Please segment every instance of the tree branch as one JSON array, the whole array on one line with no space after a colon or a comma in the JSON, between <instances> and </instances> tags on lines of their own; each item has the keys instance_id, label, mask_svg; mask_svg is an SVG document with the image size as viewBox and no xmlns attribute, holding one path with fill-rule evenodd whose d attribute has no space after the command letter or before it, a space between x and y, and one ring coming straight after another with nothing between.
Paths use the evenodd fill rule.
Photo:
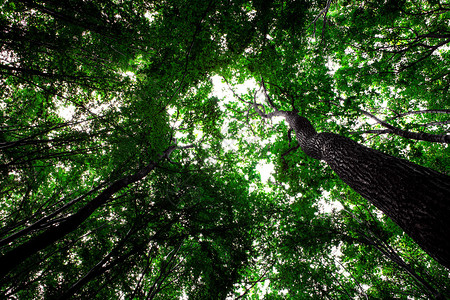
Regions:
<instances>
[{"instance_id":1,"label":"tree branch","mask_svg":"<svg viewBox=\"0 0 450 300\"><path fill-rule=\"evenodd\" d=\"M409 115L416 114L435 113L450 114L450 109L424 109L426 110L410 111L399 114L400 113L395 113L397 114L395 117L391 118L391 120L397 118L398 118Z\"/></svg>"},{"instance_id":2,"label":"tree branch","mask_svg":"<svg viewBox=\"0 0 450 300\"><path fill-rule=\"evenodd\" d=\"M268 102L271 107L276 111L278 111L278 109L275 105L273 101L267 91L264 79L261 75L261 83L264 90L265 95Z\"/></svg>"},{"instance_id":3,"label":"tree branch","mask_svg":"<svg viewBox=\"0 0 450 300\"><path fill-rule=\"evenodd\" d=\"M361 113L369 117L377 122L377 123L391 131L394 134L405 138L417 140L421 140L431 142L446 143L450 143L450 135L445 135L431 134L423 132L414 132L403 130L377 118L377 117L366 111L360 109Z\"/></svg>"}]
</instances>

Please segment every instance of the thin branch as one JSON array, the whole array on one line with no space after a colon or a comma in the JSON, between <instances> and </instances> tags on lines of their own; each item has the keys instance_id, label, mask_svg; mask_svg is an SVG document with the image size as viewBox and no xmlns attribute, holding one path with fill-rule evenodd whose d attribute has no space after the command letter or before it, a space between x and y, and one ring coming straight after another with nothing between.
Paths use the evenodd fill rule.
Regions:
<instances>
[{"instance_id":1,"label":"thin branch","mask_svg":"<svg viewBox=\"0 0 450 300\"><path fill-rule=\"evenodd\" d=\"M253 282L253 284L244 291L244 293L237 297L236 300L239 299L243 298L246 294L247 295L250 290L258 283L264 280L266 275L274 265L275 263L276 262L272 262L259 278Z\"/></svg>"},{"instance_id":2,"label":"thin branch","mask_svg":"<svg viewBox=\"0 0 450 300\"><path fill-rule=\"evenodd\" d=\"M328 0L327 2L326 9L325 7L326 11L324 13L323 23L321 37L321 42L323 42L324 41L325 33L327 22L327 14L330 7L331 3L332 0Z\"/></svg>"},{"instance_id":3,"label":"thin branch","mask_svg":"<svg viewBox=\"0 0 450 300\"><path fill-rule=\"evenodd\" d=\"M87 113L95 118L98 118L105 122L112 127L123 132L128 136L130 137L134 137L134 134L130 133L118 124L111 122L105 118L103 116L93 112L89 109L83 104L63 95L63 94L56 92L54 92L42 86L24 78L20 77L16 75L12 75L14 76L18 78L18 79L26 82L52 95L58 96L70 102Z\"/></svg>"},{"instance_id":4,"label":"thin branch","mask_svg":"<svg viewBox=\"0 0 450 300\"><path fill-rule=\"evenodd\" d=\"M394 117L389 120L391 120L397 118L398 118L409 115L416 114L435 113L450 114L450 109L426 109L424 110L410 111L403 113L396 113L398 114Z\"/></svg>"},{"instance_id":5,"label":"thin branch","mask_svg":"<svg viewBox=\"0 0 450 300\"><path fill-rule=\"evenodd\" d=\"M314 29L313 34L315 37L316 27L316 23L321 16L324 15L324 22L326 22L326 16L330 7L331 3L331 0L328 0L325 8L321 10L317 16L315 18L308 26L305 30L306 32L313 23L314 25Z\"/></svg>"},{"instance_id":6,"label":"thin branch","mask_svg":"<svg viewBox=\"0 0 450 300\"><path fill-rule=\"evenodd\" d=\"M378 134L376 135L391 133L393 132L389 129L382 129L376 130L376 129L374 130L369 130L354 132L350 132L350 134L360 135L361 134Z\"/></svg>"},{"instance_id":7,"label":"thin branch","mask_svg":"<svg viewBox=\"0 0 450 300\"><path fill-rule=\"evenodd\" d=\"M197 36L199 35L201 30L201 26L213 4L213 0L209 1L209 2L207 7L201 16L201 17L199 21L196 25L195 30L192 36L191 42L187 51L186 52L183 75L178 85L178 86L169 98L167 102L161 107L163 108L158 111L158 115L160 113L167 108L178 93L181 89L187 76L188 72L188 68L191 57L193 47L194 47Z\"/></svg>"},{"instance_id":8,"label":"thin branch","mask_svg":"<svg viewBox=\"0 0 450 300\"><path fill-rule=\"evenodd\" d=\"M266 88L265 82L263 77L261 75L261 83L267 100L270 106L276 111L278 111L278 109L275 105L273 101L268 93L267 89Z\"/></svg>"},{"instance_id":9,"label":"thin branch","mask_svg":"<svg viewBox=\"0 0 450 300\"><path fill-rule=\"evenodd\" d=\"M419 126L426 127L442 125L450 124L450 120L446 120L448 121L439 121L427 123L421 124L419 124Z\"/></svg>"},{"instance_id":10,"label":"thin branch","mask_svg":"<svg viewBox=\"0 0 450 300\"><path fill-rule=\"evenodd\" d=\"M297 145L293 147L284 152L281 156L281 158L285 166L286 165L287 167L287 163L285 159L285 156L292 152L296 150L301 146L299 145Z\"/></svg>"},{"instance_id":11,"label":"thin branch","mask_svg":"<svg viewBox=\"0 0 450 300\"><path fill-rule=\"evenodd\" d=\"M252 102L244 100L244 99L237 94L231 86L231 85L225 77L222 77L226 83L228 87L235 97L241 101L242 102L250 105L254 104Z\"/></svg>"},{"instance_id":12,"label":"thin branch","mask_svg":"<svg viewBox=\"0 0 450 300\"><path fill-rule=\"evenodd\" d=\"M297 110L296 109L295 104L295 98L286 90L282 88L278 85L275 84L271 82L267 82L267 80L265 83L273 86L279 89L282 94L287 97L291 100L291 106L293 111Z\"/></svg>"},{"instance_id":13,"label":"thin branch","mask_svg":"<svg viewBox=\"0 0 450 300\"><path fill-rule=\"evenodd\" d=\"M431 134L423 132L414 132L403 130L377 118L377 117L366 111L360 109L360 112L374 120L379 124L384 127L390 130L394 134L402 137L416 140L420 140L432 142L445 143L450 143L450 135L445 135Z\"/></svg>"}]
</instances>

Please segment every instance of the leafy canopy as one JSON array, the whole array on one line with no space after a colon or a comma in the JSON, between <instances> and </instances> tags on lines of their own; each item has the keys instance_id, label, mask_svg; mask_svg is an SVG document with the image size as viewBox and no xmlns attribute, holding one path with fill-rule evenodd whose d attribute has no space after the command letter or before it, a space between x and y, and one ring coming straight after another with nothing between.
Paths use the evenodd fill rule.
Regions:
<instances>
[{"instance_id":1,"label":"leafy canopy","mask_svg":"<svg viewBox=\"0 0 450 300\"><path fill-rule=\"evenodd\" d=\"M449 131L449 29L450 7L445 1L296 1L292 0L252 1L94 1L66 0L21 1L5 0L1 4L0 115L0 254L14 253L18 246L61 224L90 204L108 187L140 172L154 162L155 166L147 176L121 187L93 210L86 220L50 245L27 257L0 281L0 297L24 299L69 298L188 299L277 299L372 298L428 299L439 295L450 296L448 271L428 257L406 234L365 200L349 189L326 165L290 148L297 144L283 121L262 121L253 108L255 101L270 111L270 102L285 111L295 107L314 124L317 130L337 133L389 154L450 174L450 151L448 145L404 138L393 134L360 111L366 111L404 130L442 135ZM259 169L266 164L275 166L268 181L262 181ZM218 92L217 78L226 92Z\"/></svg>"}]
</instances>

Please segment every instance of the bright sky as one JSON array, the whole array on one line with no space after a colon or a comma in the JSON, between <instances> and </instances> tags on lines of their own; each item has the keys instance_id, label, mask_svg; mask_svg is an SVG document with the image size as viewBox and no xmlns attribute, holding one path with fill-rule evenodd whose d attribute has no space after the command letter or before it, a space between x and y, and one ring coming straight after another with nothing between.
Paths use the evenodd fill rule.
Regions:
<instances>
[{"instance_id":1,"label":"bright sky","mask_svg":"<svg viewBox=\"0 0 450 300\"><path fill-rule=\"evenodd\" d=\"M235 100L235 97L227 84L223 82L221 76L216 75L212 77L213 87L212 95L217 97L222 100L222 104L221 109L225 109L224 108L223 104L227 103L231 101ZM267 163L260 161L255 169L260 173L262 182L266 183L272 175L274 171L274 166L271 162ZM233 86L234 92L239 95L247 93L249 89L254 89L258 87L256 81L252 80L247 80L244 84ZM225 149L230 148L228 149L233 150L233 140L224 140L222 145ZM268 144L268 141L261 141L255 137L255 142L260 142L264 144Z\"/></svg>"},{"instance_id":2,"label":"bright sky","mask_svg":"<svg viewBox=\"0 0 450 300\"><path fill-rule=\"evenodd\" d=\"M221 76L215 76L212 78L213 86L212 96L215 96L222 100L222 103L227 103L236 99L235 97L227 84L223 82ZM322 196L317 203L320 213L329 213L343 209L343 206L337 201L329 201L329 192L324 191ZM274 164L271 162L266 162L261 160L256 167L256 169L260 174L262 183L266 183L270 180L275 181L272 176L274 172ZM249 89L254 89L258 87L257 83L253 80L250 80L241 85L233 86L235 93L239 95L247 93ZM225 139L221 145L227 150L236 150L234 145L235 140ZM262 147L273 141L263 141L256 137L248 137L252 139L254 138L254 142L260 143ZM283 121L283 117L274 121ZM336 66L337 65L332 65L332 72ZM224 128L221 130L226 131Z\"/></svg>"}]
</instances>

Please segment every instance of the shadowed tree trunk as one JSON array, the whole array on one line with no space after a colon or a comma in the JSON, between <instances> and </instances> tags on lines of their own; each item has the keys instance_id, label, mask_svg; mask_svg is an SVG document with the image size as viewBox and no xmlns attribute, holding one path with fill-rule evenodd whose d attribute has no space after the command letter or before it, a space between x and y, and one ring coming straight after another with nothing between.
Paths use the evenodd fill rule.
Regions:
<instances>
[{"instance_id":1,"label":"shadowed tree trunk","mask_svg":"<svg viewBox=\"0 0 450 300\"><path fill-rule=\"evenodd\" d=\"M325 161L345 183L382 211L404 230L420 247L441 264L450 269L450 177L425 167L380 152L363 146L348 138L332 133L317 133L309 120L294 112L276 111L266 115L256 107L259 114L264 117L283 116L296 134L297 139L302 150L311 157Z\"/></svg>"},{"instance_id":2,"label":"shadowed tree trunk","mask_svg":"<svg viewBox=\"0 0 450 300\"><path fill-rule=\"evenodd\" d=\"M66 235L77 229L95 210L106 203L110 198L114 194L131 184L139 181L145 177L156 167L157 163L151 162L133 174L124 177L116 181L102 191L99 195L94 198L75 213L67 217L57 225L49 228L40 234L35 236L28 241L14 248L0 257L0 280L12 270L25 260L39 251L49 246ZM178 147L171 145L158 159L168 158L172 151Z\"/></svg>"}]
</instances>

